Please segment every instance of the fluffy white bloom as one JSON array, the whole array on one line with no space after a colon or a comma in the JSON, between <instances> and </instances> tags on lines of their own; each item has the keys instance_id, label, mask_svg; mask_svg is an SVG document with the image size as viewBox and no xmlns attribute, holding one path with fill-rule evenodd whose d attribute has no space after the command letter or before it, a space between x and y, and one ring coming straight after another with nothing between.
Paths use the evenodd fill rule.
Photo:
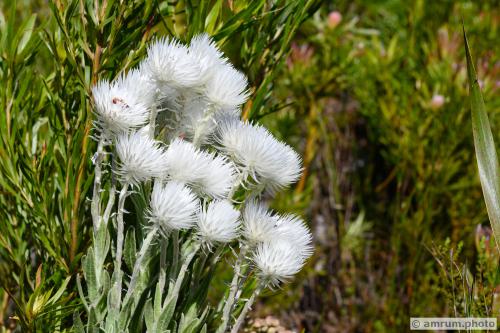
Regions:
<instances>
[{"instance_id":1,"label":"fluffy white bloom","mask_svg":"<svg viewBox=\"0 0 500 333\"><path fill-rule=\"evenodd\" d=\"M235 182L236 171L232 163L228 161L225 157L208 153L204 153L203 158L208 166L204 171L203 175L197 184L198 189L200 192L213 198L223 198L227 196Z\"/></svg>"},{"instance_id":2,"label":"fluffy white bloom","mask_svg":"<svg viewBox=\"0 0 500 333\"><path fill-rule=\"evenodd\" d=\"M154 177L160 177L164 171L167 165L165 157L164 149L160 147L160 143L138 132L130 134L124 133L118 136L116 146L116 151L120 161L117 169L117 173L123 183L130 183L135 185Z\"/></svg>"},{"instance_id":3,"label":"fluffy white bloom","mask_svg":"<svg viewBox=\"0 0 500 333\"><path fill-rule=\"evenodd\" d=\"M263 183L272 191L289 185L297 180L301 173L301 162L299 157L295 151L290 147L274 138L268 130L261 126L230 119L219 124L217 138L216 138L220 145L220 149L241 167L243 172L248 173L255 181Z\"/></svg>"},{"instance_id":4,"label":"fluffy white bloom","mask_svg":"<svg viewBox=\"0 0 500 333\"><path fill-rule=\"evenodd\" d=\"M148 48L147 57L142 66L149 74L161 86L161 89L194 87L203 83L200 68L196 59L190 53L188 48L175 39L161 38L152 43Z\"/></svg>"},{"instance_id":5,"label":"fluffy white bloom","mask_svg":"<svg viewBox=\"0 0 500 333\"><path fill-rule=\"evenodd\" d=\"M198 183L203 176L205 170L208 166L200 151L195 148L191 143L179 138L177 138L171 141L166 152L167 167L165 171L171 179L186 183L192 185Z\"/></svg>"},{"instance_id":6,"label":"fluffy white bloom","mask_svg":"<svg viewBox=\"0 0 500 333\"><path fill-rule=\"evenodd\" d=\"M234 182L235 174L235 170L232 165L224 157L198 150L191 143L177 138L171 142L166 152L167 167L165 170L169 178L188 184L199 192L215 198L222 198L229 192Z\"/></svg>"},{"instance_id":7,"label":"fluffy white bloom","mask_svg":"<svg viewBox=\"0 0 500 333\"><path fill-rule=\"evenodd\" d=\"M277 216L276 223L276 228L275 232L278 238L285 241L293 244L297 252L301 258L306 259L311 256L313 252L312 239L312 235L309 229L303 220L297 216L289 214L290 215Z\"/></svg>"},{"instance_id":8,"label":"fluffy white bloom","mask_svg":"<svg viewBox=\"0 0 500 333\"><path fill-rule=\"evenodd\" d=\"M92 90L95 107L94 111L97 117L97 127L106 134L115 134L139 127L145 124L149 119L149 113L154 101L154 88L151 82L138 70L131 70L127 74L123 74L111 83L106 80L101 81L94 86Z\"/></svg>"},{"instance_id":9,"label":"fluffy white bloom","mask_svg":"<svg viewBox=\"0 0 500 333\"><path fill-rule=\"evenodd\" d=\"M154 223L166 234L173 230L189 229L196 224L196 217L199 211L199 201L195 195L186 187L182 184L174 181L169 182L163 185L161 181L155 181L151 196L149 216L150 222Z\"/></svg>"},{"instance_id":10,"label":"fluffy white bloom","mask_svg":"<svg viewBox=\"0 0 500 333\"><path fill-rule=\"evenodd\" d=\"M273 241L259 244L254 253L253 257L253 261L258 270L257 274L261 280L269 286L278 286L280 282L284 282L290 279L294 275L301 270L304 264L304 260L297 252L292 244L284 241Z\"/></svg>"},{"instance_id":11,"label":"fluffy white bloom","mask_svg":"<svg viewBox=\"0 0 500 333\"><path fill-rule=\"evenodd\" d=\"M214 75L216 67L227 63L227 60L210 37L206 34L201 34L196 36L191 40L189 48L189 52L194 58L197 62L201 72L201 76L206 80L210 79Z\"/></svg>"},{"instance_id":12,"label":"fluffy white bloom","mask_svg":"<svg viewBox=\"0 0 500 333\"><path fill-rule=\"evenodd\" d=\"M269 210L267 206L256 201L250 201L245 207L243 214L243 227L242 234L251 245L255 245L259 243L274 240L276 235L275 230L276 219Z\"/></svg>"},{"instance_id":13,"label":"fluffy white bloom","mask_svg":"<svg viewBox=\"0 0 500 333\"><path fill-rule=\"evenodd\" d=\"M240 214L238 210L236 210L228 200L221 200L219 201L213 201L198 214L198 233L201 239L209 244L218 243L226 243L231 241L238 236L239 226L240 226L239 219Z\"/></svg>"},{"instance_id":14,"label":"fluffy white bloom","mask_svg":"<svg viewBox=\"0 0 500 333\"><path fill-rule=\"evenodd\" d=\"M235 108L243 104L249 96L247 89L248 82L246 76L237 70L229 64L216 66L214 69L214 73L206 83L205 94L210 102L219 108L224 109L230 109Z\"/></svg>"}]
</instances>

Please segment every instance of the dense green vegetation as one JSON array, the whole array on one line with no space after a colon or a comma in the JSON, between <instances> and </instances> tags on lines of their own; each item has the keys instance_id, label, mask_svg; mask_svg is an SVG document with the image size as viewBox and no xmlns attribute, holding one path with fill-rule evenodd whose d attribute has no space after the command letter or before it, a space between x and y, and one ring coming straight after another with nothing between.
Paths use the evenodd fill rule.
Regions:
<instances>
[{"instance_id":1,"label":"dense green vegetation","mask_svg":"<svg viewBox=\"0 0 500 333\"><path fill-rule=\"evenodd\" d=\"M273 208L294 211L307 218L315 235L316 253L300 276L282 290L264 294L252 317L274 316L288 329L310 332L399 332L408 330L409 316L498 316L500 307L494 301L500 281L497 256L478 177L471 123L462 23L465 27L496 142L500 142L498 133L500 102L500 9L495 1L309 1L123 1L50 1L50 7L42 1L3 2L0 14L0 318L0 331L70 331L75 310L83 313L75 281L91 237L90 198L93 177L90 159L96 144L88 137L92 122L89 88L100 78L113 78L121 68L130 68L144 55L146 42L158 35L175 35L185 42L198 32L208 31L237 66L249 76L252 96L244 109L246 118L263 122L275 135L297 148L304 159L305 175L296 186L283 193L273 202ZM225 278L228 273L223 269L216 273ZM257 319L254 326L263 326Z\"/></svg>"}]
</instances>

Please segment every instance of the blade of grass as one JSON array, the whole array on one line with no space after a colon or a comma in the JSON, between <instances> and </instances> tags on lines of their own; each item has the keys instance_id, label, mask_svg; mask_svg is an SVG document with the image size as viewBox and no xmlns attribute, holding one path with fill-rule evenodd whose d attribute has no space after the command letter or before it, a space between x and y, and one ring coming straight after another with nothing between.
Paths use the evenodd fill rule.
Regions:
<instances>
[{"instance_id":1,"label":"blade of grass","mask_svg":"<svg viewBox=\"0 0 500 333\"><path fill-rule=\"evenodd\" d=\"M497 250L500 250L498 245L500 238L500 189L499 166L497 155L489 121L484 102L480 89L476 72L472 60L468 42L464 27L464 42L466 55L471 107L473 134L480 179L489 218L494 233Z\"/></svg>"}]
</instances>

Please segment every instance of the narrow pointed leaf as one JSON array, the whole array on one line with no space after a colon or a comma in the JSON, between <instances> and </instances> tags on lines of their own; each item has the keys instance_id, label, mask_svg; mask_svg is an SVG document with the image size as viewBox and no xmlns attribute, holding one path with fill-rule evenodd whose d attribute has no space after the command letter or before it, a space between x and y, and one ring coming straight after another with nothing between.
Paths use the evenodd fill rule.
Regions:
<instances>
[{"instance_id":1,"label":"narrow pointed leaf","mask_svg":"<svg viewBox=\"0 0 500 333\"><path fill-rule=\"evenodd\" d=\"M500 239L500 188L499 165L492 133L488 117L475 70L471 56L467 38L464 30L464 39L470 95L473 134L480 179L488 214L495 238L498 250L498 243Z\"/></svg>"}]
</instances>

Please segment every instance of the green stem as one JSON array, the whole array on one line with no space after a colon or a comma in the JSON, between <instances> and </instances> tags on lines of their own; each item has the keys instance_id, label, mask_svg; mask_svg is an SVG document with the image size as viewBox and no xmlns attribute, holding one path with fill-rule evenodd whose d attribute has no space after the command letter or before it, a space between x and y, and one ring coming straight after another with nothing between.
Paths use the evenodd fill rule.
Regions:
<instances>
[{"instance_id":1,"label":"green stem","mask_svg":"<svg viewBox=\"0 0 500 333\"><path fill-rule=\"evenodd\" d=\"M95 172L94 173L94 180L93 193L91 205L91 214L93 222L94 232L95 234L99 228L101 222L100 209L101 189L102 167L102 163L104 152L103 153L105 139L101 137L98 142L94 165Z\"/></svg>"},{"instance_id":2,"label":"green stem","mask_svg":"<svg viewBox=\"0 0 500 333\"><path fill-rule=\"evenodd\" d=\"M230 318L233 307L235 303L235 299L238 288L238 282L240 277L242 265L245 258L245 255L248 249L248 246L244 244L241 248L237 259L234 266L234 273L230 288L230 291L223 309L223 313L222 322L218 329L217 328L217 333L222 333L226 331Z\"/></svg>"},{"instance_id":3,"label":"green stem","mask_svg":"<svg viewBox=\"0 0 500 333\"><path fill-rule=\"evenodd\" d=\"M160 267L159 280L160 290L163 291L165 287L166 279L167 264L166 259L167 255L168 243L168 238L165 237L165 238L161 240L161 244L160 263Z\"/></svg>"},{"instance_id":4,"label":"green stem","mask_svg":"<svg viewBox=\"0 0 500 333\"><path fill-rule=\"evenodd\" d=\"M139 252L134 266L132 275L125 298L124 299L124 304L126 304L134 291L143 265L144 258L153 240L157 233L157 226L154 226L148 233L142 244L141 248Z\"/></svg>"},{"instance_id":5,"label":"green stem","mask_svg":"<svg viewBox=\"0 0 500 333\"><path fill-rule=\"evenodd\" d=\"M195 129L195 131L193 139L193 144L196 148L201 146L203 136L205 131L207 127L208 122L211 121L216 111L216 109L213 105L209 105L207 110L205 110L205 115L198 123Z\"/></svg>"},{"instance_id":6,"label":"green stem","mask_svg":"<svg viewBox=\"0 0 500 333\"><path fill-rule=\"evenodd\" d=\"M154 107L151 109L150 116L149 127L150 125L149 131L149 135L153 140L155 135L156 122L157 112L157 108L155 107Z\"/></svg>"},{"instance_id":7,"label":"green stem","mask_svg":"<svg viewBox=\"0 0 500 333\"><path fill-rule=\"evenodd\" d=\"M116 288L118 289L117 294L117 302L113 305L119 310L121 302L122 278L122 273L121 269L123 248L124 234L124 220L123 222L124 205L129 185L128 183L124 183L122 188L120 192L118 202L117 225L117 230L116 253L115 262L114 273L116 277Z\"/></svg>"},{"instance_id":8,"label":"green stem","mask_svg":"<svg viewBox=\"0 0 500 333\"><path fill-rule=\"evenodd\" d=\"M231 330L231 333L238 333L239 330L245 319L246 315L250 309L255 299L260 293L262 290L264 286L263 284L259 283L259 284L255 290L245 304L245 305L235 323Z\"/></svg>"},{"instance_id":9,"label":"green stem","mask_svg":"<svg viewBox=\"0 0 500 333\"><path fill-rule=\"evenodd\" d=\"M184 261L181 267L178 275L175 282L172 292L169 291L169 293L167 299L166 299L164 304L168 304L173 300L176 302L177 299L186 273L189 266L192 260L198 251L200 247L200 243L196 243L193 248Z\"/></svg>"},{"instance_id":10,"label":"green stem","mask_svg":"<svg viewBox=\"0 0 500 333\"><path fill-rule=\"evenodd\" d=\"M170 274L170 278L172 279L176 276L177 272L179 257L179 232L180 231L176 230L172 232L173 244L173 257L172 266Z\"/></svg>"}]
</instances>

